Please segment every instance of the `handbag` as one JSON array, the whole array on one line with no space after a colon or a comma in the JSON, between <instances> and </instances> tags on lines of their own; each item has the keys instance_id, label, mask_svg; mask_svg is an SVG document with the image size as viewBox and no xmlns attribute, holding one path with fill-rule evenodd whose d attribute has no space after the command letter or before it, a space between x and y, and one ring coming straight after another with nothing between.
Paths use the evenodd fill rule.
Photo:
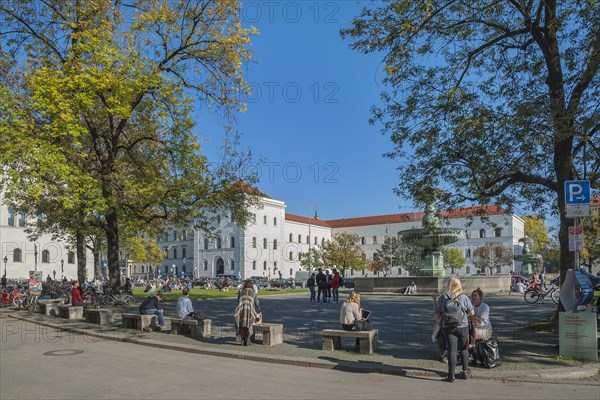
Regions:
<instances>
[{"instance_id":1,"label":"handbag","mask_svg":"<svg viewBox=\"0 0 600 400\"><path fill-rule=\"evenodd\" d=\"M353 326L354 324L354 330L357 331L367 331L372 330L371 326L369 321L364 319L359 319L361 320L355 320Z\"/></svg>"}]
</instances>

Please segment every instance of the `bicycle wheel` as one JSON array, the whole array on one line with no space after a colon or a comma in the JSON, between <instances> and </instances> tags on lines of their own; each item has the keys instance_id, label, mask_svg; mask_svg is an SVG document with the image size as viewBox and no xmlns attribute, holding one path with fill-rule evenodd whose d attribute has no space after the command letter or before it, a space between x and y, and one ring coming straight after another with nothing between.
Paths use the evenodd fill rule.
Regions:
<instances>
[{"instance_id":1,"label":"bicycle wheel","mask_svg":"<svg viewBox=\"0 0 600 400\"><path fill-rule=\"evenodd\" d=\"M16 295L12 300L12 305L15 307L21 307L21 306L23 299L21 295Z\"/></svg>"},{"instance_id":2,"label":"bicycle wheel","mask_svg":"<svg viewBox=\"0 0 600 400\"><path fill-rule=\"evenodd\" d=\"M121 300L123 304L128 305L132 304L136 304L136 300L135 297L126 294L121 297Z\"/></svg>"},{"instance_id":3,"label":"bicycle wheel","mask_svg":"<svg viewBox=\"0 0 600 400\"><path fill-rule=\"evenodd\" d=\"M103 302L106 306L107 305L111 306L115 304L115 299L112 295L108 294L103 296Z\"/></svg>"},{"instance_id":4,"label":"bicycle wheel","mask_svg":"<svg viewBox=\"0 0 600 400\"><path fill-rule=\"evenodd\" d=\"M27 310L31 312L35 312L38 306L37 297L33 297L27 306Z\"/></svg>"},{"instance_id":5,"label":"bicycle wheel","mask_svg":"<svg viewBox=\"0 0 600 400\"><path fill-rule=\"evenodd\" d=\"M560 291L557 289L556 289L552 291L551 296L552 300L557 304L559 304L560 296Z\"/></svg>"},{"instance_id":6,"label":"bicycle wheel","mask_svg":"<svg viewBox=\"0 0 600 400\"><path fill-rule=\"evenodd\" d=\"M531 304L536 303L539 299L540 296L538 291L534 290L526 290L524 294L524 298L526 302Z\"/></svg>"}]
</instances>

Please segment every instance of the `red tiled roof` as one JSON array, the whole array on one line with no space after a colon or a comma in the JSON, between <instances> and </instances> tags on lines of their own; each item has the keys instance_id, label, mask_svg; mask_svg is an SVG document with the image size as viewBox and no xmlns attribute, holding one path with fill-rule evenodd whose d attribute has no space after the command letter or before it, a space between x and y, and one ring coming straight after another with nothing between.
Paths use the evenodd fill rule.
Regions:
<instances>
[{"instance_id":1,"label":"red tiled roof","mask_svg":"<svg viewBox=\"0 0 600 400\"><path fill-rule=\"evenodd\" d=\"M239 180L234 183L233 182L233 187L237 190L242 192L247 193L261 197L271 199L271 197L262 192L256 188L243 181Z\"/></svg>"},{"instance_id":2,"label":"red tiled roof","mask_svg":"<svg viewBox=\"0 0 600 400\"><path fill-rule=\"evenodd\" d=\"M421 221L425 212L411 212L413 213L395 214L351 218L326 221L330 227L334 228L345 227L371 225L378 225L390 223ZM449 218L458 218L472 216L506 214L508 211L496 206L482 206L478 207L457 208L447 211L443 210L439 212L440 217Z\"/></svg>"},{"instance_id":3,"label":"red tiled roof","mask_svg":"<svg viewBox=\"0 0 600 400\"><path fill-rule=\"evenodd\" d=\"M310 218L293 214L286 213L285 216L286 221L292 221L301 223L321 226L326 227L331 227L330 224L326 221L321 220L313 218Z\"/></svg>"}]
</instances>

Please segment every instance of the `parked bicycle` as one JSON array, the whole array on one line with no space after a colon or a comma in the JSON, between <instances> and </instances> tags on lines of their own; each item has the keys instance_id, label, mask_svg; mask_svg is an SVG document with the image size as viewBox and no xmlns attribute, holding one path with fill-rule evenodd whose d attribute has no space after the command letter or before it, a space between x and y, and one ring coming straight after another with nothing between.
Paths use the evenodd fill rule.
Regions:
<instances>
[{"instance_id":1,"label":"parked bicycle","mask_svg":"<svg viewBox=\"0 0 600 400\"><path fill-rule=\"evenodd\" d=\"M552 285L551 288L545 291L539 287L531 288L526 289L524 293L524 298L526 302L531 304L535 303L539 301L543 302L544 298L549 295L550 295L554 303L558 304L560 296L560 289L556 286Z\"/></svg>"},{"instance_id":2,"label":"parked bicycle","mask_svg":"<svg viewBox=\"0 0 600 400\"><path fill-rule=\"evenodd\" d=\"M37 311L39 304L39 298L41 294L41 291L39 291L29 290L25 295L20 306L21 307L26 309L29 311L33 312Z\"/></svg>"},{"instance_id":3,"label":"parked bicycle","mask_svg":"<svg viewBox=\"0 0 600 400\"><path fill-rule=\"evenodd\" d=\"M2 290L1 295L0 307L6 307L10 306L19 307L22 302L23 296L22 292L18 291L16 287L13 287L13 290L10 292L6 290Z\"/></svg>"},{"instance_id":4,"label":"parked bicycle","mask_svg":"<svg viewBox=\"0 0 600 400\"><path fill-rule=\"evenodd\" d=\"M102 297L102 303L108 305L125 305L136 304L137 299L136 301L135 297L130 294L125 293L117 294L113 293L112 289L106 288Z\"/></svg>"}]
</instances>

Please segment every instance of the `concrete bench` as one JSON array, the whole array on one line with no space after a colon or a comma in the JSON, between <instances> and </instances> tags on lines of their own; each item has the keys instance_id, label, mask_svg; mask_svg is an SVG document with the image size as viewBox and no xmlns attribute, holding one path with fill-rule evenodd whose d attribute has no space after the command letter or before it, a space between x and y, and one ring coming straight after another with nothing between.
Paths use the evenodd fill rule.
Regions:
<instances>
[{"instance_id":1,"label":"concrete bench","mask_svg":"<svg viewBox=\"0 0 600 400\"><path fill-rule=\"evenodd\" d=\"M270 346L279 344L283 343L283 324L265 323L258 324L254 324L253 327L254 332L262 333L262 344L266 346Z\"/></svg>"},{"instance_id":2,"label":"concrete bench","mask_svg":"<svg viewBox=\"0 0 600 400\"><path fill-rule=\"evenodd\" d=\"M332 351L341 349L341 338L343 337L358 338L360 347L358 351L362 354L371 354L377 349L378 334L378 330L374 329L369 331L351 331L328 329L322 331L323 339L322 346L323 351Z\"/></svg>"},{"instance_id":3,"label":"concrete bench","mask_svg":"<svg viewBox=\"0 0 600 400\"><path fill-rule=\"evenodd\" d=\"M211 328L212 320L210 319L205 319L200 321L196 320L186 320L171 318L171 333L175 335L181 334L185 334L189 333L192 338L198 339L208 337L212 334Z\"/></svg>"},{"instance_id":4,"label":"concrete bench","mask_svg":"<svg viewBox=\"0 0 600 400\"><path fill-rule=\"evenodd\" d=\"M39 310L40 314L51 316L54 316L58 317L59 315L59 305L62 305L61 304L53 302L40 302L39 305Z\"/></svg>"},{"instance_id":5,"label":"concrete bench","mask_svg":"<svg viewBox=\"0 0 600 400\"><path fill-rule=\"evenodd\" d=\"M58 305L59 313L60 318L69 319L83 319L83 313L84 307L82 306L62 305Z\"/></svg>"},{"instance_id":6,"label":"concrete bench","mask_svg":"<svg viewBox=\"0 0 600 400\"><path fill-rule=\"evenodd\" d=\"M114 323L114 318L113 311L108 309L88 309L84 310L84 314L86 322L95 324L100 325L109 325Z\"/></svg>"},{"instance_id":7,"label":"concrete bench","mask_svg":"<svg viewBox=\"0 0 600 400\"><path fill-rule=\"evenodd\" d=\"M125 313L121 315L122 319L122 324L123 328L130 329L142 330L147 327L157 324L157 316L153 314L145 315L147 314L129 314Z\"/></svg>"}]
</instances>

